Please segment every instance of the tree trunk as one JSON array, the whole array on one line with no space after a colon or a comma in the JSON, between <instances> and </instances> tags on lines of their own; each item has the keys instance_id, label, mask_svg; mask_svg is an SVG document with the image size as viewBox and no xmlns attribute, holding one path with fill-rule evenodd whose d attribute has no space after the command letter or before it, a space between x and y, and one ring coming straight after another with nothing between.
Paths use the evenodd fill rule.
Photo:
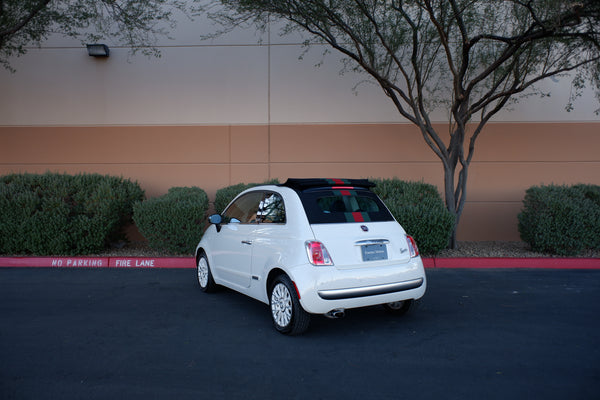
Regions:
<instances>
[{"instance_id":1,"label":"tree trunk","mask_svg":"<svg viewBox=\"0 0 600 400\"><path fill-rule=\"evenodd\" d=\"M454 180L455 174L455 166L449 164L444 161L444 185L445 201L446 207L450 213L454 216L455 221L450 238L449 245L449 249L456 249L457 245L456 233L459 219L460 219L456 205Z\"/></svg>"}]
</instances>

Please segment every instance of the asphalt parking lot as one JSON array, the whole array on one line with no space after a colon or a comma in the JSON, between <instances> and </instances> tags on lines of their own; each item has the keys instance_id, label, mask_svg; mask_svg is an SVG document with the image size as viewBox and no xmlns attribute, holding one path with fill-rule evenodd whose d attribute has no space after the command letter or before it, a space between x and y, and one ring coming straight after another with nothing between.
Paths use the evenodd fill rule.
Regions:
<instances>
[{"instance_id":1,"label":"asphalt parking lot","mask_svg":"<svg viewBox=\"0 0 600 400\"><path fill-rule=\"evenodd\" d=\"M300 399L595 399L600 398L600 271L558 270L428 270L428 293L411 313L399 318L387 315L381 307L349 311L346 318L337 321L314 316L309 333L299 337L286 337L273 331L267 306L228 290L208 295L197 290L193 269L90 269L0 268L0 399L264 399L277 398Z\"/></svg>"}]
</instances>

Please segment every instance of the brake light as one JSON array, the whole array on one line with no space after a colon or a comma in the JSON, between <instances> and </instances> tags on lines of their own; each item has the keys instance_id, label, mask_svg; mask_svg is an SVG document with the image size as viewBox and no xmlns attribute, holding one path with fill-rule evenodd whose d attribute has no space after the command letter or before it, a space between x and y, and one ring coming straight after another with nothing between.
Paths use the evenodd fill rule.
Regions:
<instances>
[{"instance_id":1,"label":"brake light","mask_svg":"<svg viewBox=\"0 0 600 400\"><path fill-rule=\"evenodd\" d=\"M322 266L333 265L333 262L325 246L321 242L317 241L307 241L305 244L308 257L310 263L316 266Z\"/></svg>"},{"instance_id":2,"label":"brake light","mask_svg":"<svg viewBox=\"0 0 600 400\"><path fill-rule=\"evenodd\" d=\"M406 237L411 258L419 256L419 251L417 245L415 241L411 236L407 235Z\"/></svg>"}]
</instances>

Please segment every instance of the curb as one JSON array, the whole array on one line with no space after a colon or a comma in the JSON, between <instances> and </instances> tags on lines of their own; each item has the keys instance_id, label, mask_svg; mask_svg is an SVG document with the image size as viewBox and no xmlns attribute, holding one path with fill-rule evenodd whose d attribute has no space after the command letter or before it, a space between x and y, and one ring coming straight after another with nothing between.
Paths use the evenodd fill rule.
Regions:
<instances>
[{"instance_id":1,"label":"curb","mask_svg":"<svg viewBox=\"0 0 600 400\"><path fill-rule=\"evenodd\" d=\"M0 257L0 267L43 267L66 268L195 268L195 259L192 257L90 257Z\"/></svg>"},{"instance_id":2,"label":"curb","mask_svg":"<svg viewBox=\"0 0 600 400\"><path fill-rule=\"evenodd\" d=\"M562 269L600 269L600 258L553 258L549 257L537 258L504 258L500 257L494 258L484 258L475 257L471 258L424 258L423 261L425 268L439 269L444 268L497 269Z\"/></svg>"},{"instance_id":3,"label":"curb","mask_svg":"<svg viewBox=\"0 0 600 400\"><path fill-rule=\"evenodd\" d=\"M195 257L0 257L0 267L41 267L64 268L195 268ZM600 258L437 258L423 258L424 268L433 269L458 269L462 268L475 269L529 269L577 269L600 270Z\"/></svg>"}]
</instances>

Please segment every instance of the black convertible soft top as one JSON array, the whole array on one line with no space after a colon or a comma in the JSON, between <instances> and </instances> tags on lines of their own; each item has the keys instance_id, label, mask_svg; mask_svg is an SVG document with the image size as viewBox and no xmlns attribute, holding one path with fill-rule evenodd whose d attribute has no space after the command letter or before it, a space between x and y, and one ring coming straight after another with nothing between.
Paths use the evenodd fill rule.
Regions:
<instances>
[{"instance_id":1,"label":"black convertible soft top","mask_svg":"<svg viewBox=\"0 0 600 400\"><path fill-rule=\"evenodd\" d=\"M346 188L349 187L364 188L366 189L377 186L375 184L367 179L343 179L311 178L288 178L287 181L279 186L284 186L289 187L299 192L309 189L320 188L342 187Z\"/></svg>"}]
</instances>

